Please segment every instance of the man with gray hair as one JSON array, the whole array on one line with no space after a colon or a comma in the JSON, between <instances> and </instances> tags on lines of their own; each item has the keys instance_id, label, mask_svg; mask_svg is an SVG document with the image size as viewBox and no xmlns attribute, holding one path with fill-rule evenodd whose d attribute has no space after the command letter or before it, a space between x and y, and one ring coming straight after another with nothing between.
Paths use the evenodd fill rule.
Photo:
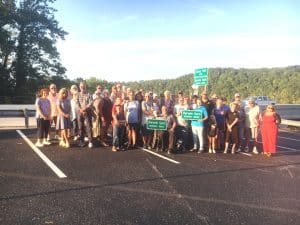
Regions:
<instances>
[{"instance_id":1,"label":"man with gray hair","mask_svg":"<svg viewBox=\"0 0 300 225\"><path fill-rule=\"evenodd\" d=\"M78 124L80 139L79 147L84 147L84 138L86 134L88 136L88 140L89 142L88 147L91 148L93 147L92 138L91 120L92 118L91 109L93 101L92 102L92 97L87 91L87 85L85 81L81 81L79 86L80 90L78 94L79 115Z\"/></svg>"}]
</instances>

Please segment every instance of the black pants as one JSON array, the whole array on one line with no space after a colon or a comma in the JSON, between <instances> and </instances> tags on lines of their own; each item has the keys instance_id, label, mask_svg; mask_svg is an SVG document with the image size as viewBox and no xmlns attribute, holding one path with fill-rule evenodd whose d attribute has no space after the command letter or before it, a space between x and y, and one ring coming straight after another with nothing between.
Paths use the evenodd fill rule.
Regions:
<instances>
[{"instance_id":1,"label":"black pants","mask_svg":"<svg viewBox=\"0 0 300 225\"><path fill-rule=\"evenodd\" d=\"M37 118L37 135L38 139L48 138L47 137L49 133L50 127L50 120L46 120L42 118Z\"/></svg>"}]
</instances>

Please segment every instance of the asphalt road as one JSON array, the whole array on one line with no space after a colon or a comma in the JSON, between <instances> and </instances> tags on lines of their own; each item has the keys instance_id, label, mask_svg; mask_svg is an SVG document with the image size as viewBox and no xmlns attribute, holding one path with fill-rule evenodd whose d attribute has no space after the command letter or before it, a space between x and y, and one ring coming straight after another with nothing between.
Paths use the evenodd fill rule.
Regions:
<instances>
[{"instance_id":1,"label":"asphalt road","mask_svg":"<svg viewBox=\"0 0 300 225\"><path fill-rule=\"evenodd\" d=\"M60 149L56 143L48 147L40 148L41 152L67 177L61 178L37 155L23 138L14 130L0 130L0 225L35 224L158 224L273 224L300 224L300 132L280 132L278 154L270 158L260 155L243 154L225 155L220 153L215 155L191 153L170 155L159 153L167 158L161 158L140 149L114 153L108 148L101 147L80 149L73 144L72 148L67 150ZM35 142L36 130L21 130L33 143ZM168 157L176 161L169 161Z\"/></svg>"}]
</instances>

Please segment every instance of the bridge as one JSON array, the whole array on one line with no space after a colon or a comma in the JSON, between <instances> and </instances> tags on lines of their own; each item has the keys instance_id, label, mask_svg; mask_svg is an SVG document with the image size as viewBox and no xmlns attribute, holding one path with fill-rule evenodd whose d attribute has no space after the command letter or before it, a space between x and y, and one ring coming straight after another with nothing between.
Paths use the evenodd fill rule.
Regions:
<instances>
[{"instance_id":1,"label":"bridge","mask_svg":"<svg viewBox=\"0 0 300 225\"><path fill-rule=\"evenodd\" d=\"M256 155L250 153L226 154L219 152L215 154L200 154L188 152L170 155L165 153L141 148L129 151L112 152L110 147L101 147L97 142L93 149L77 147L77 143L72 140L70 150L63 149L58 146L58 140L52 140L52 145L42 148L38 148L33 145L36 140L35 117L29 117L29 129L24 129L24 119L20 113L11 117L0 118L0 124L7 122L10 126L0 128L0 179L1 183L0 196L0 224L12 225L17 224L189 224L193 225L202 224L293 224L298 225L300 220L299 190L300 182L300 131L282 128L279 133L277 154L270 158L260 154ZM23 111L24 106L15 106L14 110ZM28 107L30 114L35 109ZM263 149L260 142L258 149Z\"/></svg>"}]
</instances>

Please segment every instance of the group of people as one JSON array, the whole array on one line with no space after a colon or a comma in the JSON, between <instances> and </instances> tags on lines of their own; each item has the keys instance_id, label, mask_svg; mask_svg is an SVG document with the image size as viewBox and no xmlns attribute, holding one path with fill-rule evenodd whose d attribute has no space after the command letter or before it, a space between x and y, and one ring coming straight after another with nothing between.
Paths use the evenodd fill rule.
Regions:
<instances>
[{"instance_id":1,"label":"group of people","mask_svg":"<svg viewBox=\"0 0 300 225\"><path fill-rule=\"evenodd\" d=\"M165 151L170 154L179 151L189 151L214 153L219 152L228 153L229 151L233 154L239 151L252 152L258 155L258 135L261 130L263 148L262 152L268 156L276 152L277 133L280 122L280 116L276 113L274 105L268 105L262 113L253 99L249 99L247 103L242 102L239 93L234 94L234 99L227 105L227 99L213 94L209 100L207 93L203 92L200 96L196 95L189 96L180 91L176 95L167 90L160 95L142 90L135 92L130 88L118 84L112 87L111 91L104 89L98 84L93 94L87 92L87 82L83 81L78 85L72 85L70 89L62 88L57 92L56 84L52 84L47 88L42 88L36 100L37 138L36 146L41 147L52 144L52 137L59 139L59 145L63 148L70 148L70 140L78 141L78 146L83 147L87 144L89 148L93 148L95 141L99 142L101 146L112 146L112 151L128 150L140 147ZM166 121L166 128L161 130L151 128L147 126L149 119L157 119ZM199 118L187 119L182 116L183 111L196 111ZM51 124L55 124L55 132L51 132Z\"/></svg>"}]
</instances>

